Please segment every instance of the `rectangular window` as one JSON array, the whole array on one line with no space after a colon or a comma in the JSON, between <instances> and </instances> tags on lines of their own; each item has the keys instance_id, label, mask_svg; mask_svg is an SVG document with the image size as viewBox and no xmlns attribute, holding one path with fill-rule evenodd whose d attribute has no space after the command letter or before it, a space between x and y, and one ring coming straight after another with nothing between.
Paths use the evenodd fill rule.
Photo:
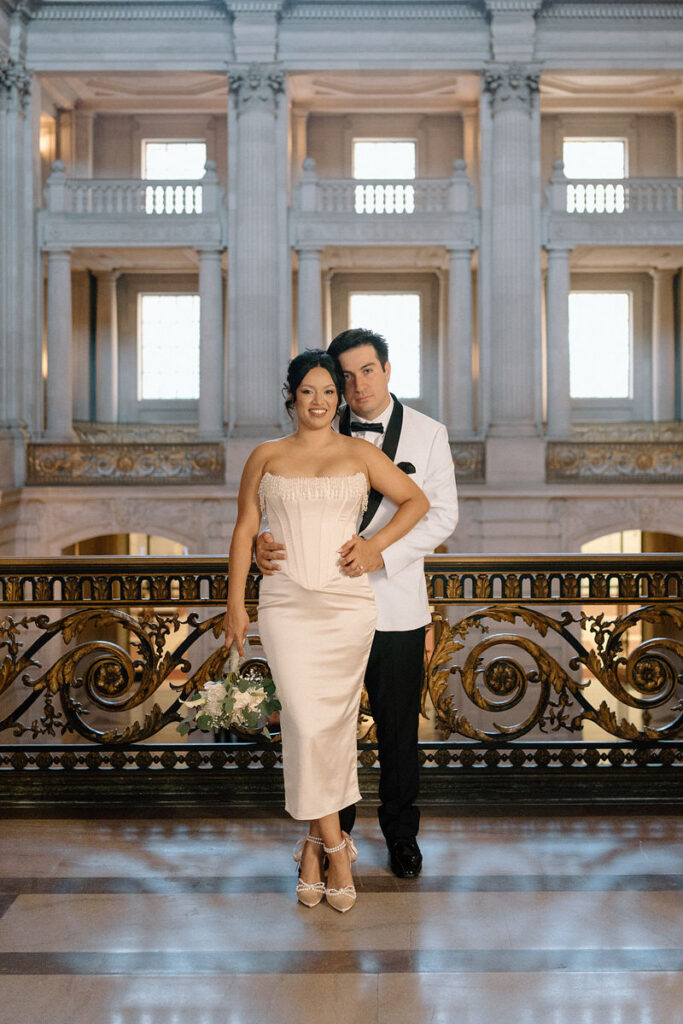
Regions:
<instances>
[{"instance_id":1,"label":"rectangular window","mask_svg":"<svg viewBox=\"0 0 683 1024\"><path fill-rule=\"evenodd\" d=\"M564 138L563 143L564 174L571 179L607 179L603 182L593 182L589 184L571 185L567 186L567 212L590 213L621 213L624 209L625 189L617 181L627 176L627 144L625 139L613 138Z\"/></svg>"},{"instance_id":2,"label":"rectangular window","mask_svg":"<svg viewBox=\"0 0 683 1024\"><path fill-rule=\"evenodd\" d=\"M355 191L355 213L414 213L414 189L413 185L393 184L389 182L414 179L416 166L416 144L414 140L398 140L356 139L353 143L353 177L358 179L383 180L388 184L377 184L357 185Z\"/></svg>"},{"instance_id":3,"label":"rectangular window","mask_svg":"<svg viewBox=\"0 0 683 1024\"><path fill-rule=\"evenodd\" d=\"M569 308L570 394L572 398L585 399L606 398L611 399L630 398L632 394L632 300L630 292L581 292L570 292Z\"/></svg>"},{"instance_id":4,"label":"rectangular window","mask_svg":"<svg viewBox=\"0 0 683 1024\"><path fill-rule=\"evenodd\" d=\"M200 307L199 296L195 294L139 294L138 309L138 396L140 400L195 400L199 398L199 383Z\"/></svg>"},{"instance_id":5,"label":"rectangular window","mask_svg":"<svg viewBox=\"0 0 683 1024\"><path fill-rule=\"evenodd\" d=\"M143 140L142 175L145 179L161 180L168 179L173 180L198 179L204 176L206 159L206 142L198 140Z\"/></svg>"},{"instance_id":6,"label":"rectangular window","mask_svg":"<svg viewBox=\"0 0 683 1024\"><path fill-rule=\"evenodd\" d=\"M354 292L349 295L349 328L368 327L387 338L390 344L391 360L391 375L390 388L399 398L416 399L421 397L421 298L419 293L379 292L364 293Z\"/></svg>"},{"instance_id":7,"label":"rectangular window","mask_svg":"<svg viewBox=\"0 0 683 1024\"><path fill-rule=\"evenodd\" d=\"M171 181L200 179L204 176L206 159L206 143L202 141L184 141L144 140L142 146L142 177L146 179ZM150 214L202 213L202 186L156 185L145 188L145 212Z\"/></svg>"}]
</instances>

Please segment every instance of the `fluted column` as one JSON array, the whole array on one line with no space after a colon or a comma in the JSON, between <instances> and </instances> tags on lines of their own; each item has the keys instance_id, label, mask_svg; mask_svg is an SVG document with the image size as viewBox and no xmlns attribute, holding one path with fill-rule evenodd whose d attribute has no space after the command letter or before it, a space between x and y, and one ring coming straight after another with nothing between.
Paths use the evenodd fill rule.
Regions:
<instances>
[{"instance_id":1,"label":"fluted column","mask_svg":"<svg viewBox=\"0 0 683 1024\"><path fill-rule=\"evenodd\" d=\"M492 116L491 249L491 409L492 433L500 435L531 435L537 433L540 420L540 323L535 313L540 307L540 239L537 235L539 197L534 188L539 158L537 150L535 123L539 119L538 94L539 72L529 67L511 64L492 67L484 73L485 89L489 97Z\"/></svg>"},{"instance_id":2,"label":"fluted column","mask_svg":"<svg viewBox=\"0 0 683 1024\"><path fill-rule=\"evenodd\" d=\"M72 316L70 250L52 250L48 255L47 338L47 416L46 437L55 440L68 440L72 438L73 404L72 361Z\"/></svg>"},{"instance_id":3,"label":"fluted column","mask_svg":"<svg viewBox=\"0 0 683 1024\"><path fill-rule=\"evenodd\" d=\"M32 265L33 255L33 228L31 202L31 181L30 144L26 129L30 113L31 80L22 62L0 53L0 425L14 430L23 418L22 400L24 369L31 329L24 319L25 315L35 304L31 286L35 278L35 269Z\"/></svg>"},{"instance_id":4,"label":"fluted column","mask_svg":"<svg viewBox=\"0 0 683 1024\"><path fill-rule=\"evenodd\" d=\"M199 277L200 311L200 378L199 429L201 437L214 439L222 435L223 429L223 335L221 251L213 249L200 250Z\"/></svg>"},{"instance_id":5,"label":"fluted column","mask_svg":"<svg viewBox=\"0 0 683 1024\"><path fill-rule=\"evenodd\" d=\"M472 290L471 249L450 249L449 256L448 323L440 376L443 382L442 400L443 404L442 417L448 429L449 437L460 438L471 436L473 428L472 328Z\"/></svg>"},{"instance_id":6,"label":"fluted column","mask_svg":"<svg viewBox=\"0 0 683 1024\"><path fill-rule=\"evenodd\" d=\"M291 345L291 323L284 322L282 292L284 285L283 262L286 258L286 192L287 158L286 142L278 121L278 100L284 89L284 75L273 65L254 64L229 71L230 96L235 115L232 121L234 156L234 177L231 190L230 273L232 280L229 305L231 362L230 429L252 434L269 433L281 420L281 366Z\"/></svg>"},{"instance_id":7,"label":"fluted column","mask_svg":"<svg viewBox=\"0 0 683 1024\"><path fill-rule=\"evenodd\" d=\"M98 422L113 423L118 422L118 335L117 290L118 270L98 274L97 297L96 350L96 418Z\"/></svg>"},{"instance_id":8,"label":"fluted column","mask_svg":"<svg viewBox=\"0 0 683 1024\"><path fill-rule=\"evenodd\" d=\"M548 249L548 264L546 310L547 366L547 433L554 437L568 437L571 429L570 398L569 323L570 259L570 249L565 247Z\"/></svg>"},{"instance_id":9,"label":"fluted column","mask_svg":"<svg viewBox=\"0 0 683 1024\"><path fill-rule=\"evenodd\" d=\"M651 272L653 280L652 368L652 418L656 421L669 421L675 419L676 370L675 349L674 294L673 284L675 273L672 269L653 269Z\"/></svg>"},{"instance_id":10,"label":"fluted column","mask_svg":"<svg viewBox=\"0 0 683 1024\"><path fill-rule=\"evenodd\" d=\"M298 346L300 351L309 348L323 348L322 305L322 294L320 256L320 248L298 248Z\"/></svg>"}]
</instances>

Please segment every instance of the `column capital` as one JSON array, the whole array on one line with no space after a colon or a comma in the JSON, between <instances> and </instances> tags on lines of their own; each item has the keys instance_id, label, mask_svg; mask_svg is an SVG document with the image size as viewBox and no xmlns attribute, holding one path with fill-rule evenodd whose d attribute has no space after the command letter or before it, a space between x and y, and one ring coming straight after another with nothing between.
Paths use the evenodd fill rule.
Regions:
<instances>
[{"instance_id":1,"label":"column capital","mask_svg":"<svg viewBox=\"0 0 683 1024\"><path fill-rule=\"evenodd\" d=\"M30 97L31 85L31 76L24 63L0 52L0 110L19 109L23 112L26 108Z\"/></svg>"},{"instance_id":2,"label":"column capital","mask_svg":"<svg viewBox=\"0 0 683 1024\"><path fill-rule=\"evenodd\" d=\"M565 256L568 257L573 250L575 246L571 243L560 241L556 242L551 242L544 243L544 247L549 257Z\"/></svg>"},{"instance_id":3,"label":"column capital","mask_svg":"<svg viewBox=\"0 0 683 1024\"><path fill-rule=\"evenodd\" d=\"M248 65L233 65L228 71L229 92L234 96L238 116L244 112L264 109L273 114L277 111L278 96L285 91L285 76L279 64L252 63Z\"/></svg>"},{"instance_id":4,"label":"column capital","mask_svg":"<svg viewBox=\"0 0 683 1024\"><path fill-rule=\"evenodd\" d=\"M483 79L484 91L489 94L492 112L494 115L502 110L516 107L531 112L535 96L539 92L540 69L537 65L528 65L515 62L505 65L491 64L484 70Z\"/></svg>"}]
</instances>

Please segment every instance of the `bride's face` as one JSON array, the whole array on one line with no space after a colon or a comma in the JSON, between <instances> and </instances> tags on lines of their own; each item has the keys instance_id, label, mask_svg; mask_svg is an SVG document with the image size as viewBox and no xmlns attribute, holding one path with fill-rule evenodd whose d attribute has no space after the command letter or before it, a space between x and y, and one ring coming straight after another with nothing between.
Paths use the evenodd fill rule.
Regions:
<instances>
[{"instance_id":1,"label":"bride's face","mask_svg":"<svg viewBox=\"0 0 683 1024\"><path fill-rule=\"evenodd\" d=\"M329 428L337 411L338 398L336 389L331 376L327 370L321 367L314 367L304 377L296 392L295 408L299 425L311 429Z\"/></svg>"}]
</instances>

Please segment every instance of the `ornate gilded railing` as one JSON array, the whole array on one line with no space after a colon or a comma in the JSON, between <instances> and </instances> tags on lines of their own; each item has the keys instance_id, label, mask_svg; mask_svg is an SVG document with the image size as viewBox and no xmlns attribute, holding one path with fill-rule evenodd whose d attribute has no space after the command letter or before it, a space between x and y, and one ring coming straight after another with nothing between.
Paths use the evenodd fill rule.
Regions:
<instances>
[{"instance_id":1,"label":"ornate gilded railing","mask_svg":"<svg viewBox=\"0 0 683 1024\"><path fill-rule=\"evenodd\" d=\"M585 781L615 768L652 768L661 793L670 794L683 760L683 555L650 554L609 556L561 555L431 556L426 569L434 626L427 641L422 706L422 755L426 779L440 778L440 800L452 796L466 774L481 779L494 768L500 780L507 770L520 786L543 771L556 778L571 771ZM280 747L266 741L210 743L202 733L181 744L175 730L181 699L222 672L221 623L227 591L227 562L216 558L66 558L6 559L0 563L0 766L4 780L23 778L15 792L52 791L69 769L69 785L101 768L101 778L130 780L140 774L182 773L187 793L188 768L206 779L213 769L237 769L249 794L280 791ZM378 757L372 743L362 742L358 752L369 793L373 791ZM264 671L265 661L254 627L250 656L253 672ZM248 606L255 621L259 578L254 571L248 582ZM373 741L372 720L364 703L359 739Z\"/></svg>"}]
</instances>

